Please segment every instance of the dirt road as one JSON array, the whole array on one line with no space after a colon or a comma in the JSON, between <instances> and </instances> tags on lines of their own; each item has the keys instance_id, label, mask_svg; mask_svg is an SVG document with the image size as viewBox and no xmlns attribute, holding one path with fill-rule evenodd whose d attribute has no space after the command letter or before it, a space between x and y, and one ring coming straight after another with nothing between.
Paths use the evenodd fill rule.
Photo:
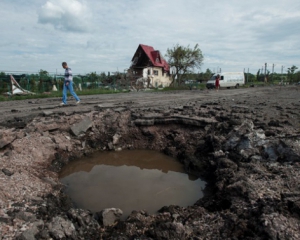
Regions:
<instances>
[{"instance_id":1,"label":"dirt road","mask_svg":"<svg viewBox=\"0 0 300 240\"><path fill-rule=\"evenodd\" d=\"M104 108L115 108L120 107L141 108L148 107L166 109L173 107L185 105L196 100L199 104L211 101L229 102L231 104L244 101L250 107L260 101L262 108L270 103L288 106L288 105L300 103L294 100L297 99L297 92L290 96L288 91L281 91L281 87L257 87L255 88L225 89L218 91L212 90L208 91L202 90L163 92L134 92L118 94L93 95L87 96L81 96L81 101L80 105L75 105L75 100L69 97L68 106L60 107L61 99L57 98L34 99L15 101L0 102L0 123L9 126L16 124L22 126L31 119L36 116L50 112L55 113L68 114L92 111L100 105ZM291 90L296 87L290 87Z\"/></svg>"}]
</instances>

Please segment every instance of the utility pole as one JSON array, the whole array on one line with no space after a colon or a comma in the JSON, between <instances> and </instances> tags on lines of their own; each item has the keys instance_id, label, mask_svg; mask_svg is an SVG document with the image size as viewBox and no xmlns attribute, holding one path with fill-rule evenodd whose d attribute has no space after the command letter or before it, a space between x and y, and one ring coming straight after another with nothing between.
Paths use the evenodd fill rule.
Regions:
<instances>
[{"instance_id":1,"label":"utility pole","mask_svg":"<svg viewBox=\"0 0 300 240\"><path fill-rule=\"evenodd\" d=\"M283 85L283 68L285 68L282 64L281 69L281 79Z\"/></svg>"},{"instance_id":2,"label":"utility pole","mask_svg":"<svg viewBox=\"0 0 300 240\"><path fill-rule=\"evenodd\" d=\"M264 71L265 79L265 83L267 79L266 78L266 73L267 67L267 63L265 63L265 73Z\"/></svg>"},{"instance_id":3,"label":"utility pole","mask_svg":"<svg viewBox=\"0 0 300 240\"><path fill-rule=\"evenodd\" d=\"M248 69L246 81L247 84L248 82L249 71L249 67Z\"/></svg>"},{"instance_id":4,"label":"utility pole","mask_svg":"<svg viewBox=\"0 0 300 240\"><path fill-rule=\"evenodd\" d=\"M272 83L273 81L274 68L275 64L273 62L272 69Z\"/></svg>"}]
</instances>

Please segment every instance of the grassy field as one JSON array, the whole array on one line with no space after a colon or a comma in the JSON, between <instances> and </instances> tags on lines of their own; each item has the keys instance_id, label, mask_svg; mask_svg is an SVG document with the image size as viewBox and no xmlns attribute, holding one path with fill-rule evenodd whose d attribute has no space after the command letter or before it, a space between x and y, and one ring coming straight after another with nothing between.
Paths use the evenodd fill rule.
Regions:
<instances>
[{"instance_id":1,"label":"grassy field","mask_svg":"<svg viewBox=\"0 0 300 240\"><path fill-rule=\"evenodd\" d=\"M30 99L47 98L58 97L62 97L62 92L60 91L50 91L52 92L34 94L32 95L22 95L8 96L0 95L0 101L4 101L21 100ZM109 89L86 89L88 90L76 91L75 91L77 95L87 95L106 94L113 94L120 93L121 91ZM68 95L70 95L69 92Z\"/></svg>"},{"instance_id":2,"label":"grassy field","mask_svg":"<svg viewBox=\"0 0 300 240\"><path fill-rule=\"evenodd\" d=\"M0 101L24 100L27 99L49 98L56 97L62 97L62 92L60 91L50 91L52 92L33 94L35 95L22 95L8 96L0 95ZM202 90L206 89L206 83L202 83L198 84L187 84L176 87L169 87L153 89L149 90L150 91L168 91L189 90ZM85 95L110 94L115 94L120 93L129 92L129 90L123 90L125 91L120 90L108 89L98 88L100 89L85 89L81 91L76 91L76 94L80 96ZM248 83L240 87L245 88L255 86L261 87L266 86L278 85L278 83L272 83L257 82L253 83Z\"/></svg>"}]
</instances>

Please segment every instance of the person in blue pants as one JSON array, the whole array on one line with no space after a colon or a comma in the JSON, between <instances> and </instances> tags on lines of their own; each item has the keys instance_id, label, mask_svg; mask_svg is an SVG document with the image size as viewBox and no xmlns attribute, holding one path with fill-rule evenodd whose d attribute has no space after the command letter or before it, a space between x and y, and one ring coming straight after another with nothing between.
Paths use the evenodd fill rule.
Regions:
<instances>
[{"instance_id":1,"label":"person in blue pants","mask_svg":"<svg viewBox=\"0 0 300 240\"><path fill-rule=\"evenodd\" d=\"M79 104L80 102L80 100L76 93L74 92L73 87L73 79L71 67L70 69L65 61L64 63L63 61L62 66L65 70L65 74L64 77L65 77L63 86L63 90L62 103L59 105L66 105L67 103L67 92L69 89L70 94L75 98L76 102L76 104Z\"/></svg>"}]
</instances>

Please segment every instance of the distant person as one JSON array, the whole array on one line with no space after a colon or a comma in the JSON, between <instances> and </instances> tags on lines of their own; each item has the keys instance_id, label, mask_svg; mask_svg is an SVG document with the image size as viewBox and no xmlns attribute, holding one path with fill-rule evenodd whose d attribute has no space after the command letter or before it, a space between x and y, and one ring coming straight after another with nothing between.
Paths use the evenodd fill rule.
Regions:
<instances>
[{"instance_id":1,"label":"distant person","mask_svg":"<svg viewBox=\"0 0 300 240\"><path fill-rule=\"evenodd\" d=\"M60 105L62 106L67 104L67 89L75 99L76 100L76 104L78 104L80 103L80 99L79 98L76 94L73 89L73 79L71 67L70 69L65 61L64 63L63 61L62 66L65 70L64 78L65 76L63 87L63 91L62 102Z\"/></svg>"},{"instance_id":2,"label":"distant person","mask_svg":"<svg viewBox=\"0 0 300 240\"><path fill-rule=\"evenodd\" d=\"M219 83L220 79L220 75L218 74L216 77L215 81L215 85L216 91L218 91L220 86L220 81Z\"/></svg>"}]
</instances>

